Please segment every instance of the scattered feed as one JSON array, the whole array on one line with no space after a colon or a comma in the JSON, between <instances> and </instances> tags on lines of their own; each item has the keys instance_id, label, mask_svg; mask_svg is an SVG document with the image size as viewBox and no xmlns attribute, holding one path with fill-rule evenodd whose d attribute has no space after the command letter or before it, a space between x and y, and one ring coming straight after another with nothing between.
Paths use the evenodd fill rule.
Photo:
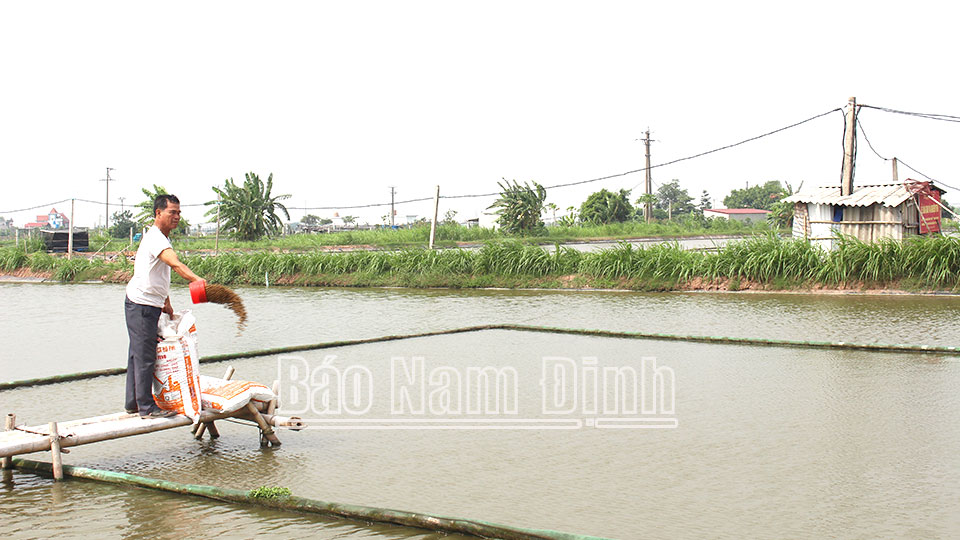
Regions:
<instances>
[{"instance_id":1,"label":"scattered feed","mask_svg":"<svg viewBox=\"0 0 960 540\"><path fill-rule=\"evenodd\" d=\"M206 292L207 301L219 304L225 304L235 313L238 318L238 332L242 332L245 327L247 316L246 310L240 297L231 289L221 285L207 283L205 288Z\"/></svg>"}]
</instances>

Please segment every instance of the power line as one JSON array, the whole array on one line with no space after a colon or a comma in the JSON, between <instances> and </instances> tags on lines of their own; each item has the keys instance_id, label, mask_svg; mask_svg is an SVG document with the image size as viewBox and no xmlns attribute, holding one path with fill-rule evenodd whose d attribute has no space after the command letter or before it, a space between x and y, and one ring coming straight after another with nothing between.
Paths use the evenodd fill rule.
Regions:
<instances>
[{"instance_id":1,"label":"power line","mask_svg":"<svg viewBox=\"0 0 960 540\"><path fill-rule=\"evenodd\" d=\"M385 206L391 206L390 201L385 203L373 203L364 205L342 206L309 207L305 207L306 210L335 210L358 209ZM419 202L433 200L433 197L425 197L423 198L413 199L402 201L398 201L392 204L398 205L415 202ZM440 197L443 198L455 198L451 196L449 197Z\"/></svg>"},{"instance_id":2,"label":"power line","mask_svg":"<svg viewBox=\"0 0 960 540\"><path fill-rule=\"evenodd\" d=\"M689 156L650 166L650 169L666 166L693 159L739 146L801 125L842 110L840 107L828 111L766 133L759 135L731 144ZM625 172L579 181L545 186L546 190L596 182L625 176L646 171L646 167ZM494 196L499 195L499 191L493 193L441 196L442 199L472 198ZM339 209L362 208L378 206L388 206L389 203L345 207L332 207L312 208L317 210L324 209ZM431 197L403 201L395 204L432 200Z\"/></svg>"},{"instance_id":3,"label":"power line","mask_svg":"<svg viewBox=\"0 0 960 540\"><path fill-rule=\"evenodd\" d=\"M831 110L781 128L753 137L731 144L700 153L651 166L650 169L666 166L693 159L735 147L750 142L784 131L793 128L838 111L842 112L842 108L836 108ZM598 178L549 186L545 189L549 189L583 184L615 178L645 171L646 167L643 168Z\"/></svg>"},{"instance_id":4,"label":"power line","mask_svg":"<svg viewBox=\"0 0 960 540\"><path fill-rule=\"evenodd\" d=\"M897 157L897 162L918 174L931 181L933 181L945 187L956 190L960 190L960 188L948 185L941 181L935 179L916 169L905 162L901 159ZM874 148L867 135L858 117L857 123L863 136L871 150L881 159L885 161L889 161L893 158L887 158L883 156Z\"/></svg>"},{"instance_id":5,"label":"power line","mask_svg":"<svg viewBox=\"0 0 960 540\"><path fill-rule=\"evenodd\" d=\"M860 131L868 145L868 146L881 160L888 161L892 158L887 158L879 154L870 141L860 121L859 116L857 119L857 124L859 127Z\"/></svg>"},{"instance_id":6,"label":"power line","mask_svg":"<svg viewBox=\"0 0 960 540\"><path fill-rule=\"evenodd\" d=\"M0 211L0 214L9 214L26 211L38 209L46 207L51 207L56 204L65 203L71 199L65 199L63 200L54 202L35 206L27 208L24 208L13 210ZM98 201L97 204L101 204Z\"/></svg>"},{"instance_id":7,"label":"power line","mask_svg":"<svg viewBox=\"0 0 960 540\"><path fill-rule=\"evenodd\" d=\"M663 167L694 159L742 145L772 135L794 128L838 111L842 112L842 108L836 108L831 110L771 131L730 144L688 156L650 166L649 169ZM546 190L598 182L646 171L648 167L642 168L600 177L577 181L546 186ZM390 202L357 205L309 207L304 207L304 210L341 210L370 208L390 206ZM497 196L499 192L488 193L455 195L440 195L441 199L475 198ZM421 197L392 203L398 205L419 202L430 201L434 197ZM181 204L181 207L187 207L206 206L213 203L195 203L191 204ZM100 202L81 199L75 199L79 201L100 204Z\"/></svg>"},{"instance_id":8,"label":"power line","mask_svg":"<svg viewBox=\"0 0 960 540\"><path fill-rule=\"evenodd\" d=\"M960 123L960 116L932 113L922 113L905 111L882 107L861 104L860 107L864 107L890 113L906 115L935 120Z\"/></svg>"},{"instance_id":9,"label":"power line","mask_svg":"<svg viewBox=\"0 0 960 540\"><path fill-rule=\"evenodd\" d=\"M933 178L914 168L902 160L898 158L898 163L899 163L905 166L909 169L926 178L931 181L933 181L945 187L955 190L960 191L960 189L950 185L946 184L940 180L937 180Z\"/></svg>"}]
</instances>

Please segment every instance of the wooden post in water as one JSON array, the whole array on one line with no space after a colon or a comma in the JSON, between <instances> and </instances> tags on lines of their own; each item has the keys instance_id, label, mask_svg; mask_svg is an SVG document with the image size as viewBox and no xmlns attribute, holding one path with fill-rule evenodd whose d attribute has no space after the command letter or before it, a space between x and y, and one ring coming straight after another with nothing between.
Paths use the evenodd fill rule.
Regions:
<instances>
[{"instance_id":1,"label":"wooden post in water","mask_svg":"<svg viewBox=\"0 0 960 540\"><path fill-rule=\"evenodd\" d=\"M5 430L10 431L14 430L15 426L15 414L11 413L7 413L5 421ZM3 457L2 460L2 469L12 469L12 457Z\"/></svg>"},{"instance_id":2,"label":"wooden post in water","mask_svg":"<svg viewBox=\"0 0 960 540\"><path fill-rule=\"evenodd\" d=\"M57 422L50 422L49 425L51 450L54 479L57 481L63 480L62 458L61 457L60 438L58 433Z\"/></svg>"}]
</instances>

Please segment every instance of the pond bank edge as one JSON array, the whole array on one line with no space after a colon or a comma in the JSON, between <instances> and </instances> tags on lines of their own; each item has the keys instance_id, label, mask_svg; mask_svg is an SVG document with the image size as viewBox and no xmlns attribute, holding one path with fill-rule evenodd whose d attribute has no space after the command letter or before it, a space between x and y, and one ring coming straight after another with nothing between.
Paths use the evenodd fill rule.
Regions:
<instances>
[{"instance_id":1,"label":"pond bank edge","mask_svg":"<svg viewBox=\"0 0 960 540\"><path fill-rule=\"evenodd\" d=\"M277 287L322 287L381 288L504 290L545 291L630 292L746 293L759 293L817 295L887 295L910 296L960 296L960 292L949 289L918 289L894 287L856 282L833 287L816 284L796 284L790 287L775 287L755 281L741 280L731 288L731 280L726 278L709 281L696 278L685 283L652 283L634 279L606 280L578 274L551 278L543 278L519 276L497 278L504 282L496 285L471 285L458 280L451 284L403 283L384 283L380 280L370 283L353 279L348 276L316 276L312 278L283 276L268 286ZM25 284L126 284L131 276L128 272L113 270L106 271L98 277L85 276L66 281L55 280L51 271L35 271L28 268L21 268L14 271L0 271L0 283ZM244 283L245 287L261 287L265 285Z\"/></svg>"}]
</instances>

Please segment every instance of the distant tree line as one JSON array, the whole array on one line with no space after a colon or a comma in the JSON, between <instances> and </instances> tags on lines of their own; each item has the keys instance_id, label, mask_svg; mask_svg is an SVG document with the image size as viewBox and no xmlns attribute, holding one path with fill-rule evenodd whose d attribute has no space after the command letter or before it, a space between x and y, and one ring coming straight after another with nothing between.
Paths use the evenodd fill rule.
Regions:
<instances>
[{"instance_id":1,"label":"distant tree line","mask_svg":"<svg viewBox=\"0 0 960 540\"><path fill-rule=\"evenodd\" d=\"M698 201L675 179L659 186L656 192L631 200L631 189L612 191L602 189L589 195L579 207L569 206L564 214L556 204L547 202L547 190L535 181L521 184L515 180L502 180L499 197L489 208L495 210L502 230L509 234L538 234L545 226L543 218L548 211L556 224L567 226L608 224L645 220L644 205L651 202L653 220L691 219L702 221L704 210L712 207L712 201L706 189L702 192ZM264 182L256 173L246 173L242 185L230 178L212 189L217 198L205 203L209 208L205 215L214 219L219 214L222 232L239 240L256 240L266 236L278 236L283 230L282 214L289 221L289 212L282 202L291 195L274 195L272 172ZM792 188L777 181L770 181L763 184L734 190L722 200L727 208L753 208L771 210L770 220L780 226L786 226L792 217L792 206L781 200L792 192ZM110 235L122 238L153 223L153 200L159 195L168 193L164 186L153 184L152 189L142 188L145 199L133 207L138 213L126 210L114 214ZM300 221L309 228L317 228L333 221L309 214ZM182 219L174 234L185 234L190 226L186 219ZM449 211L443 223L454 223L455 212ZM355 222L355 216L344 216L343 221L347 224Z\"/></svg>"},{"instance_id":2,"label":"distant tree line","mask_svg":"<svg viewBox=\"0 0 960 540\"><path fill-rule=\"evenodd\" d=\"M515 181L504 181L499 184L501 188L500 198L488 208L496 210L501 228L508 233L523 234L537 234L545 225L542 217L548 210L552 215L556 224L568 226L581 225L596 225L645 220L644 207L648 201L652 207L652 220L671 220L679 218L703 220L703 211L712 207L712 201L708 192L704 189L698 201L680 186L679 180L675 179L659 186L655 193L642 195L631 203L631 190L624 189L614 192L603 189L593 193L578 207L567 207L567 214L556 217L557 205L546 202L546 189L537 182L526 182L522 185ZM752 208L772 211L768 217L771 222L779 226L787 226L792 218L794 206L781 200L793 192L792 187L773 180L760 185L734 190L722 200L726 208Z\"/></svg>"}]
</instances>

